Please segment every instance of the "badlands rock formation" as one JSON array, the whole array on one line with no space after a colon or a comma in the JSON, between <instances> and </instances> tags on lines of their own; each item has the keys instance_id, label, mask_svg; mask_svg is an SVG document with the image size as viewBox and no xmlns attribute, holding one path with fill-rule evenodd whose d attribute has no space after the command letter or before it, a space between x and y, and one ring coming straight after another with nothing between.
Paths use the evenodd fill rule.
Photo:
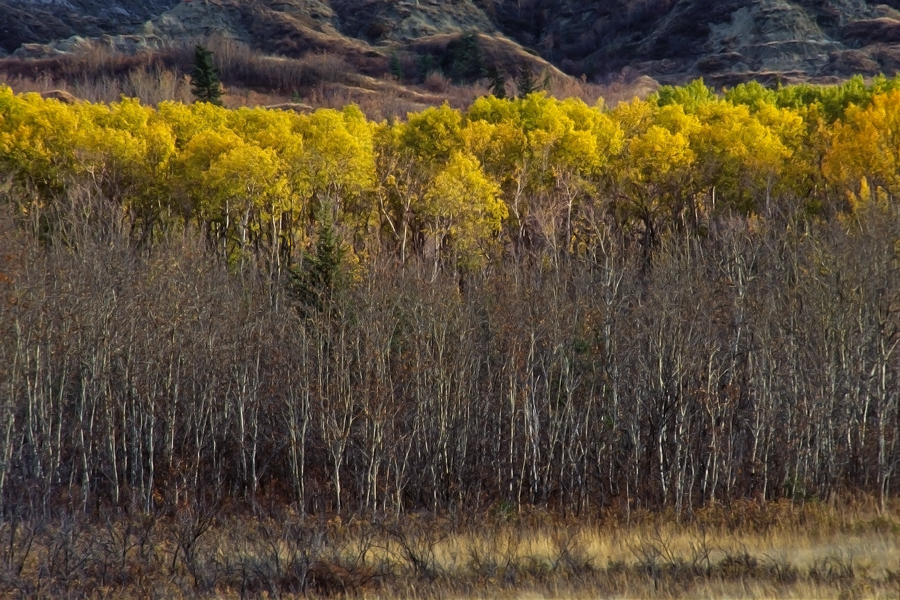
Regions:
<instances>
[{"instance_id":1,"label":"badlands rock formation","mask_svg":"<svg viewBox=\"0 0 900 600\"><path fill-rule=\"evenodd\" d=\"M291 56L311 50L385 55L411 48L429 38L473 32L520 45L527 52L537 54L570 74L602 79L624 71L647 74L663 82L681 82L701 75L713 83L730 84L749 79L829 81L856 73L893 75L900 67L900 0L476 0L0 0L0 52L29 57L76 50L86 43L103 44L127 53L157 47L175 39L215 35L236 38L264 51Z\"/></svg>"}]
</instances>

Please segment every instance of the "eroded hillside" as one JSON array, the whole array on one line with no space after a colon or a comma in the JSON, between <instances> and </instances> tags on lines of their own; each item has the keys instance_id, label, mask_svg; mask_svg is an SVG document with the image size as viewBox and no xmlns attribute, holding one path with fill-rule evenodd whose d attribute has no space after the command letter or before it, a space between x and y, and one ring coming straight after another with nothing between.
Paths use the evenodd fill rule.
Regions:
<instances>
[{"instance_id":1,"label":"eroded hillside","mask_svg":"<svg viewBox=\"0 0 900 600\"><path fill-rule=\"evenodd\" d=\"M161 45L176 38L215 35L237 38L267 52L294 56L310 50L385 54L433 36L471 32L514 41L528 51L539 55L569 74L601 78L626 71L648 74L664 82L682 81L698 76L726 85L754 78L772 81L823 80L855 74L895 73L900 65L900 12L896 0L886 3L861 0L517 0L217 0L141 0L129 3L118 0L1 0L0 11L0 49L21 56L40 56L77 47L81 40L62 41L73 36L102 38L102 43L126 52Z\"/></svg>"}]
</instances>

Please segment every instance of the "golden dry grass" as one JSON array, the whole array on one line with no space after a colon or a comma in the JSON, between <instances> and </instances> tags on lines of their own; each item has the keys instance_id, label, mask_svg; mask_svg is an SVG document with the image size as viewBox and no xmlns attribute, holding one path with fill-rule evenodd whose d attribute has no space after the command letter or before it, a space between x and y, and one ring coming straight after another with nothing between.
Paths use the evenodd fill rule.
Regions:
<instances>
[{"instance_id":1,"label":"golden dry grass","mask_svg":"<svg viewBox=\"0 0 900 600\"><path fill-rule=\"evenodd\" d=\"M236 598L245 597L433 598L578 599L831 599L842 600L897 599L900 591L900 504L895 502L881 515L868 504L847 503L834 506L748 503L705 510L689 519L676 519L670 514L567 518L540 511L518 514L495 510L460 521L423 514L394 517L306 518L288 511L266 517L187 507L168 515L112 518L100 523L81 515L35 526L20 523L12 540L10 522L0 525L2 593L18 589L37 596L172 597Z\"/></svg>"},{"instance_id":2,"label":"golden dry grass","mask_svg":"<svg viewBox=\"0 0 900 600\"><path fill-rule=\"evenodd\" d=\"M865 515L840 517L837 523L827 523L836 516L830 513L824 523L798 521L758 530L700 523L684 525L656 520L631 526L606 522L590 525L539 525L503 524L449 535L434 545L434 572L443 574L447 589L438 584L429 595L415 589L408 597L605 598L855 598L896 598L900 592L900 523L895 512L892 516ZM396 556L404 554L396 545L390 545L387 554ZM458 586L474 593L455 595Z\"/></svg>"}]
</instances>

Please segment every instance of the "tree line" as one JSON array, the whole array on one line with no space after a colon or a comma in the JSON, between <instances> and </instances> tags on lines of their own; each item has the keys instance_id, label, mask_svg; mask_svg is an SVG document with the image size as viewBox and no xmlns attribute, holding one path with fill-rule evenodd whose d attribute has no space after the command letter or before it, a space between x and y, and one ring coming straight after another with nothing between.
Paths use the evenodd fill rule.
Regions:
<instances>
[{"instance_id":1,"label":"tree line","mask_svg":"<svg viewBox=\"0 0 900 600\"><path fill-rule=\"evenodd\" d=\"M536 94L519 100L479 99L465 114L442 106L411 115L406 122L371 123L355 108L309 114L164 103L154 111L128 99L112 105L64 104L0 90L0 162L4 167L0 245L0 490L4 511L52 511L61 504L92 512L109 506L150 512L201 496L213 503L293 503L301 512L434 510L438 512L533 505L571 511L670 507L679 513L731 499L823 498L861 490L884 500L897 492L900 310L900 217L894 198L897 174L895 81L884 79L832 88L736 88L719 97L699 82L611 109Z\"/></svg>"},{"instance_id":2,"label":"tree line","mask_svg":"<svg viewBox=\"0 0 900 600\"><path fill-rule=\"evenodd\" d=\"M227 110L203 101L192 105L162 102L156 110L129 99L108 105L82 102L70 105L0 88L1 165L25 200L18 210L44 210L74 186L88 187L120 204L135 242L148 248L163 232L189 226L204 231L209 241L231 263L252 261L262 269L281 271L313 246L324 208L339 227L351 260L364 263L375 248L390 250L402 260L427 258L439 269L468 270L547 244L560 253L578 254L595 245L597 232L609 226L643 245L648 255L666 229L703 236L711 221L728 215L769 217L786 206L797 206L814 218L850 214L863 202L886 201L897 193L898 79L879 78L867 85L859 78L834 87L794 86L771 91L757 84L743 84L719 96L698 81L609 109L576 99L558 100L537 92L521 99L479 98L466 112L439 106L409 115L407 121L371 122L356 107L303 114L262 109Z\"/></svg>"}]
</instances>

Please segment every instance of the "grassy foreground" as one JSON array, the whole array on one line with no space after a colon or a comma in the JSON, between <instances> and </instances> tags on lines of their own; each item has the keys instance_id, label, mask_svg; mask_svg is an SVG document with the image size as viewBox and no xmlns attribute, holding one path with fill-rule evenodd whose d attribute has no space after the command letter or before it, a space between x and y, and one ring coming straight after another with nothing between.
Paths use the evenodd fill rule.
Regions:
<instances>
[{"instance_id":1,"label":"grassy foreground","mask_svg":"<svg viewBox=\"0 0 900 600\"><path fill-rule=\"evenodd\" d=\"M38 523L8 522L0 526L0 593L7 597L58 597L151 598L204 597L492 598L900 598L900 515L896 501L881 515L865 502L835 506L782 503L763 505L747 503L707 508L682 524L665 514L637 514L569 519L540 512L520 514L499 509L464 519L445 519L417 513L396 519L300 518L288 512L254 517L228 515L226 510L184 505L175 515L110 517L103 521L72 516Z\"/></svg>"}]
</instances>

